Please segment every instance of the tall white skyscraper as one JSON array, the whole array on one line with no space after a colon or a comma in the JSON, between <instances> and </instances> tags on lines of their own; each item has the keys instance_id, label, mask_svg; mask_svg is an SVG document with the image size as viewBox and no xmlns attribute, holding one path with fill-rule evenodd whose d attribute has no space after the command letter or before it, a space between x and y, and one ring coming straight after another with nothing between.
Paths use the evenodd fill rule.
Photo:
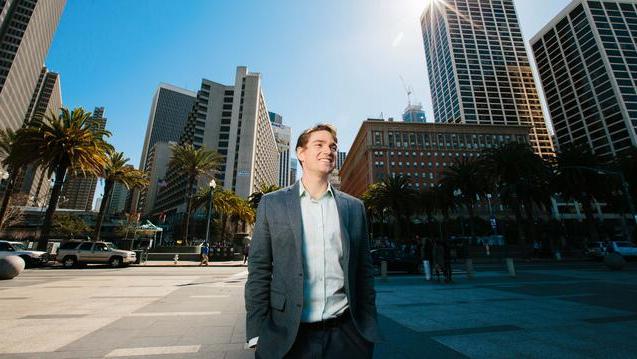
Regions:
<instances>
[{"instance_id":1,"label":"tall white skyscraper","mask_svg":"<svg viewBox=\"0 0 637 359\"><path fill-rule=\"evenodd\" d=\"M435 122L456 123L531 126L530 143L536 153L543 156L551 156L554 152L552 142L545 122L515 10L513 0L448 0L429 2L421 17L424 46L432 96Z\"/></svg>"},{"instance_id":2,"label":"tall white skyscraper","mask_svg":"<svg viewBox=\"0 0 637 359\"><path fill-rule=\"evenodd\" d=\"M0 128L8 128L16 130L22 126L38 82L44 62L65 5L66 0L0 0Z\"/></svg>"},{"instance_id":3,"label":"tall white skyscraper","mask_svg":"<svg viewBox=\"0 0 637 359\"><path fill-rule=\"evenodd\" d=\"M248 72L247 67L239 66L236 71L235 81L233 85L226 85L203 79L197 98L180 139L180 143L189 143L196 147L204 146L221 154L222 162L216 177L217 185L233 191L241 197L246 198L262 186L278 184L278 151L262 88L262 78L260 74ZM153 212L185 212L186 178L180 173L169 167L166 178L167 186L159 190ZM208 186L209 179L200 178L197 188Z\"/></svg>"},{"instance_id":4,"label":"tall white skyscraper","mask_svg":"<svg viewBox=\"0 0 637 359\"><path fill-rule=\"evenodd\" d=\"M578 0L572 2L530 40L558 144L562 146L570 144L586 144L597 154L608 157L616 156L637 145L637 48L637 5L635 1L594 1Z\"/></svg>"}]
</instances>

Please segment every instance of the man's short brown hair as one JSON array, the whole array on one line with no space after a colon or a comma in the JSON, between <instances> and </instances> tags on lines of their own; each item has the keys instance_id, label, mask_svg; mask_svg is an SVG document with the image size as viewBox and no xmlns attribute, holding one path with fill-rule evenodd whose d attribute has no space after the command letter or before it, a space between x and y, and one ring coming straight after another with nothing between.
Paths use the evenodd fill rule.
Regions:
<instances>
[{"instance_id":1,"label":"man's short brown hair","mask_svg":"<svg viewBox=\"0 0 637 359\"><path fill-rule=\"evenodd\" d=\"M318 124L313 127L305 130L304 130L298 138L296 146L296 149L300 148L304 148L307 144L309 140L311 134L318 131L326 131L330 133L333 138L335 143L338 143L336 129L333 125L327 124Z\"/></svg>"}]
</instances>

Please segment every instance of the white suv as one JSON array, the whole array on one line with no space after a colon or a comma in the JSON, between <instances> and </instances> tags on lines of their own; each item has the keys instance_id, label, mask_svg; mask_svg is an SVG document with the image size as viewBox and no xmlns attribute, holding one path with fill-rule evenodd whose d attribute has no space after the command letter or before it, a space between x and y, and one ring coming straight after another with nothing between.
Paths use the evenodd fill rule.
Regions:
<instances>
[{"instance_id":1,"label":"white suv","mask_svg":"<svg viewBox=\"0 0 637 359\"><path fill-rule=\"evenodd\" d=\"M56 261L61 262L65 268L71 268L83 264L109 264L113 267L122 267L130 264L136 262L136 254L132 251L117 249L113 243L85 241L82 242L72 241L61 244L56 257Z\"/></svg>"},{"instance_id":2,"label":"white suv","mask_svg":"<svg viewBox=\"0 0 637 359\"><path fill-rule=\"evenodd\" d=\"M49 261L49 256L47 252L39 251L29 250L25 247L23 243L19 242L12 242L0 240L0 258L13 255L21 257L25 262L27 268L38 266L44 264Z\"/></svg>"}]
</instances>

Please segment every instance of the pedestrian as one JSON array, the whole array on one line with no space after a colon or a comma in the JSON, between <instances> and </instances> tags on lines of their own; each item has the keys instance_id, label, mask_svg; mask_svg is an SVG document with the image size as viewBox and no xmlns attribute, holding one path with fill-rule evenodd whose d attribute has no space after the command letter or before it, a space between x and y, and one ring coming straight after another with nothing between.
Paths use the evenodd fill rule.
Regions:
<instances>
[{"instance_id":1,"label":"pedestrian","mask_svg":"<svg viewBox=\"0 0 637 359\"><path fill-rule=\"evenodd\" d=\"M248 244L246 244L243 249L243 264L247 264L245 263L247 262L250 248L250 245Z\"/></svg>"},{"instance_id":2,"label":"pedestrian","mask_svg":"<svg viewBox=\"0 0 637 359\"><path fill-rule=\"evenodd\" d=\"M452 280L451 256L451 247L448 241L444 240L446 241L442 241L443 257L443 272L445 280L445 283L450 283Z\"/></svg>"},{"instance_id":3,"label":"pedestrian","mask_svg":"<svg viewBox=\"0 0 637 359\"><path fill-rule=\"evenodd\" d=\"M290 187L263 195L258 206L248 265L248 277L245 288L246 318L246 334L249 348L256 345L255 358L372 358L374 343L380 340L375 299L373 269L370 255L365 207L361 201L332 187L327 180L335 167L337 148L336 130L330 125L319 124L299 135L295 151L303 170L302 178Z\"/></svg>"},{"instance_id":4,"label":"pedestrian","mask_svg":"<svg viewBox=\"0 0 637 359\"><path fill-rule=\"evenodd\" d=\"M207 242L204 242L201 247L200 254L200 266L204 265L207 266L208 266L209 256L208 258L209 252L209 247Z\"/></svg>"},{"instance_id":5,"label":"pedestrian","mask_svg":"<svg viewBox=\"0 0 637 359\"><path fill-rule=\"evenodd\" d=\"M444 274L443 268L444 264L444 254L442 245L440 240L433 240L432 252L433 272L434 276L439 283L441 278Z\"/></svg>"}]
</instances>

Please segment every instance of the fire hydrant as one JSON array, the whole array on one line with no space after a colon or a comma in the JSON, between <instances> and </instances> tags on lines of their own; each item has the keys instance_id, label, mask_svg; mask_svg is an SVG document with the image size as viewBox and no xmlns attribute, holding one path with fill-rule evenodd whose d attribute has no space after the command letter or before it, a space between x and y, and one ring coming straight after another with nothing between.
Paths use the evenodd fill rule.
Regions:
<instances>
[{"instance_id":1,"label":"fire hydrant","mask_svg":"<svg viewBox=\"0 0 637 359\"><path fill-rule=\"evenodd\" d=\"M179 258L179 254L175 254L174 259L174 264L177 265L178 263Z\"/></svg>"}]
</instances>

